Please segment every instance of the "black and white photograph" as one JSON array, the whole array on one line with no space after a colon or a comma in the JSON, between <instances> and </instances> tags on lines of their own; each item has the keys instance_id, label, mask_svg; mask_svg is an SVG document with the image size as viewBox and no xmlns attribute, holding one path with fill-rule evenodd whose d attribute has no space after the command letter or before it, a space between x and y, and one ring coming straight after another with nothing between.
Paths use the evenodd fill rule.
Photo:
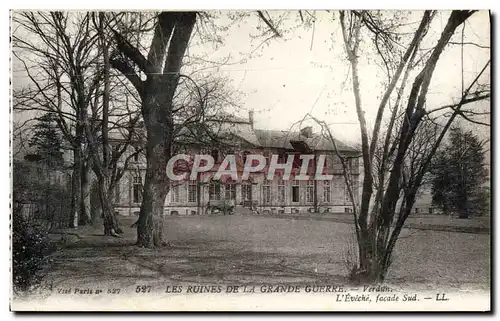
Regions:
<instances>
[{"instance_id":1,"label":"black and white photograph","mask_svg":"<svg viewBox=\"0 0 500 321\"><path fill-rule=\"evenodd\" d=\"M491 312L492 214L491 40L493 13L487 10L341 10L337 9L235 10L10 10L10 311L225 311L340 311L460 311Z\"/></svg>"}]
</instances>

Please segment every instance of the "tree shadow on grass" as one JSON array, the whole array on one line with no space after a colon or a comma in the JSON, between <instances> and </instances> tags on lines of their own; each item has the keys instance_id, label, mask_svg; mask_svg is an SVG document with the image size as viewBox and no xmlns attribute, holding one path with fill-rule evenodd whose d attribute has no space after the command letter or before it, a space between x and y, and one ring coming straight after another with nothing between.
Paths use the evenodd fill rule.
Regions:
<instances>
[{"instance_id":1,"label":"tree shadow on grass","mask_svg":"<svg viewBox=\"0 0 500 321\"><path fill-rule=\"evenodd\" d=\"M91 235L81 239L79 241L71 243L64 245L62 251L66 249L75 249L92 248L96 249L105 248L119 248L131 246L135 245L136 241L132 239L126 238L116 238L116 237L100 235L96 236Z\"/></svg>"},{"instance_id":2,"label":"tree shadow on grass","mask_svg":"<svg viewBox=\"0 0 500 321\"><path fill-rule=\"evenodd\" d=\"M131 256L124 258L130 263L155 273L164 278L181 282L226 281L263 280L267 282L275 280L333 282L346 281L343 275L319 272L311 266L321 260L320 256L313 255L308 257L300 256L285 256L274 253L246 251L237 251L229 249L219 249L217 250L192 253L184 251L170 251L166 254L158 254L153 257L141 256Z\"/></svg>"},{"instance_id":3,"label":"tree shadow on grass","mask_svg":"<svg viewBox=\"0 0 500 321\"><path fill-rule=\"evenodd\" d=\"M303 282L316 283L345 283L346 278L332 267L343 264L339 261L332 262L331 258L319 254L305 255L292 255L280 253L243 250L247 244L231 243L221 239L208 241L192 240L171 241L169 246L152 249L139 249L135 244L135 240L128 238L118 238L90 235L74 243L68 244L54 256L53 276L57 278L73 279L88 278L98 283L107 280L115 280L120 283L138 279L157 280L166 280L178 282L217 283L223 282L254 283L299 283ZM325 271L319 273L314 267L321 264Z\"/></svg>"}]
</instances>

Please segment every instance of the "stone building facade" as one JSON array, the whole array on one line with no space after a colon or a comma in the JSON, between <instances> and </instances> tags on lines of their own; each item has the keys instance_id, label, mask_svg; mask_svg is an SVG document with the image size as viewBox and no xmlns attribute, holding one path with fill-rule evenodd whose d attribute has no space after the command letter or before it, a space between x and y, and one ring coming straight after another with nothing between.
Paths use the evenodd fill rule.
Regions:
<instances>
[{"instance_id":1,"label":"stone building facade","mask_svg":"<svg viewBox=\"0 0 500 321\"><path fill-rule=\"evenodd\" d=\"M232 117L224 120L221 132L232 141L230 146L223 149L193 144L184 146L184 153L193 155L199 153L212 155L216 163L212 170L198 174L197 180L172 181L165 203L164 215L203 215L208 213L209 204L227 202L235 205L235 210L250 211L261 213L342 213L351 211L351 204L343 174L341 163L335 152L334 146L330 140L318 134L313 133L311 127L304 128L299 132L258 129L254 128L252 112L247 119ZM139 155L132 160L129 171L123 176L114 193L114 203L116 212L121 215L138 215L142 198L142 187L145 176L145 156ZM332 180L302 180L294 179L299 173L301 166L300 154L313 154L317 160L319 155L326 155L322 175L332 175ZM357 203L359 200L359 157L359 152L341 141L336 141L337 150L343 155L353 157L348 159ZM237 156L238 180L234 180L228 174L217 180L212 179L224 157L229 154ZM259 154L265 157L267 165L262 171L251 173L248 180L242 180L242 172L248 154ZM282 164L288 160L289 155L293 155L293 163L290 179L286 180L282 178L283 171L277 170L273 180L267 180L268 166L272 157L277 154L277 163ZM314 159L307 170L313 178L317 167Z\"/></svg>"}]
</instances>

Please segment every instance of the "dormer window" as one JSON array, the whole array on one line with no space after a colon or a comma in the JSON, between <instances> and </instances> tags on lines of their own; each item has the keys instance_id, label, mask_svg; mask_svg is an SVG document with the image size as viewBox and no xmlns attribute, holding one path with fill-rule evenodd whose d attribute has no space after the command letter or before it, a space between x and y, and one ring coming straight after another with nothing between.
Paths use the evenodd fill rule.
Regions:
<instances>
[{"instance_id":1,"label":"dormer window","mask_svg":"<svg viewBox=\"0 0 500 321\"><path fill-rule=\"evenodd\" d=\"M286 163L287 159L287 155L285 151L283 150L279 150L278 153L278 158L277 162L280 164L282 164Z\"/></svg>"}]
</instances>

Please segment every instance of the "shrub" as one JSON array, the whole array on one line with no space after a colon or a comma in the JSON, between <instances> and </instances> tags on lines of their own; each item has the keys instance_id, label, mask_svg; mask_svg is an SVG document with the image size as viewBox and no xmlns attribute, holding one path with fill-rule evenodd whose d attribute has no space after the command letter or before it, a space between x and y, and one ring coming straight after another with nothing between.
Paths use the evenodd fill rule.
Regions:
<instances>
[{"instance_id":1,"label":"shrub","mask_svg":"<svg viewBox=\"0 0 500 321\"><path fill-rule=\"evenodd\" d=\"M12 266L13 288L15 293L19 294L31 291L39 286L43 278L43 269L48 262L48 256L54 249L47 236L46 232L41 226L28 224L20 213L14 213L12 236Z\"/></svg>"}]
</instances>

